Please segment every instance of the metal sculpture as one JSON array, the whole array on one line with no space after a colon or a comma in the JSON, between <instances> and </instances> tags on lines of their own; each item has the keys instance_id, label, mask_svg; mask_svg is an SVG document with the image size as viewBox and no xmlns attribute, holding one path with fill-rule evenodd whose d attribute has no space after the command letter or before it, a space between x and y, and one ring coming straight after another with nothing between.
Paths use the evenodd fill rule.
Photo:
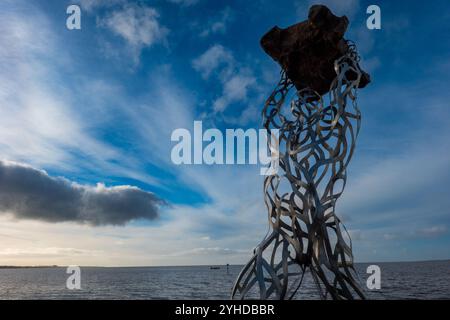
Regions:
<instances>
[{"instance_id":1,"label":"metal sculpture","mask_svg":"<svg viewBox=\"0 0 450 320\"><path fill-rule=\"evenodd\" d=\"M279 139L276 143L280 153L280 168L284 172L265 177L264 184L265 203L268 210L271 231L255 249L253 256L240 273L232 291L232 298L293 299L299 291L307 271L316 285L321 298L344 299L365 298L364 293L358 283L353 265L351 238L335 212L336 201L342 193L346 183L346 168L352 156L360 126L361 115L356 102L356 90L370 82L370 77L361 70L355 45L342 38L348 22L343 16L345 27L340 31L342 39L334 39L344 53L331 64L335 74L328 91L323 89L323 83L316 82L314 86L291 78L288 74L295 76L292 61L278 59L283 68L280 82L266 102L263 112L263 125L269 131L279 129ZM308 24L318 15L329 22L336 18L325 6L313 6L310 11ZM295 95L290 104L286 103L294 88ZM303 77L317 77L317 74L306 75L303 68ZM322 92L329 91L328 98ZM275 141L269 140L269 147ZM308 29L313 27L304 24Z\"/></svg>"}]
</instances>

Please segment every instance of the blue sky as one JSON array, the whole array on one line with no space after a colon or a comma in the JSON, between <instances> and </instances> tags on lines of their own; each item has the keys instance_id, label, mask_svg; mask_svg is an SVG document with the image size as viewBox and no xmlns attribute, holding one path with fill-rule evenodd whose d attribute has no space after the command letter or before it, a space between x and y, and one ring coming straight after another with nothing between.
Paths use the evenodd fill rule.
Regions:
<instances>
[{"instance_id":1,"label":"blue sky","mask_svg":"<svg viewBox=\"0 0 450 320\"><path fill-rule=\"evenodd\" d=\"M229 263L244 263L267 230L261 178L258 166L176 166L170 161L171 133L176 128L192 128L194 120L201 120L210 128L259 128L262 104L278 81L279 68L259 47L259 38L274 25L284 27L305 19L308 7L314 3L327 4L338 15L347 15L351 22L346 38L354 40L363 59L362 66L372 75L372 83L358 94L363 121L355 155L350 165L347 187L337 206L337 211L352 235L355 256L358 261L381 261L450 259L449 135L450 9L448 1L359 1L355 0L303 1L238 1L168 0L128 2L124 0L38 1L5 1L0 7L0 157L16 175L29 174L72 193L88 195L90 206L97 208L118 199L158 199L165 202L155 214L151 206L146 215L119 217L114 221L71 218L68 208L76 202L59 203L64 218L35 215L36 209L23 210L13 206L0 206L0 264L155 265ZM66 7L77 2L82 10L82 30L66 30ZM367 30L365 23L369 4L380 5L382 17L382 30Z\"/></svg>"}]
</instances>

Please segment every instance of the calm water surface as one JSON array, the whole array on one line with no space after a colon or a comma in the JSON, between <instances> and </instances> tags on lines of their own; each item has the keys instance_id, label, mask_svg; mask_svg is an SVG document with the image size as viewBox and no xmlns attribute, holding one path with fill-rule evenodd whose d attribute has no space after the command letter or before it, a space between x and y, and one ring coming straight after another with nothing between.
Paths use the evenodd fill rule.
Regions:
<instances>
[{"instance_id":1,"label":"calm water surface","mask_svg":"<svg viewBox=\"0 0 450 320\"><path fill-rule=\"evenodd\" d=\"M230 266L228 273L224 265L219 269L212 269L208 266L192 266L190 267L149 267L115 268L81 267L81 290L67 290L66 285L66 269L61 267L51 268L0 269L0 299L228 299L232 285L242 266ZM425 262L377 263L381 269L381 290L367 292L370 299L450 299L450 261L430 261ZM303 299L318 299L315 288L311 280L307 277L298 298ZM360 277L364 284L368 276L365 272L368 264L358 264L357 269Z\"/></svg>"}]
</instances>

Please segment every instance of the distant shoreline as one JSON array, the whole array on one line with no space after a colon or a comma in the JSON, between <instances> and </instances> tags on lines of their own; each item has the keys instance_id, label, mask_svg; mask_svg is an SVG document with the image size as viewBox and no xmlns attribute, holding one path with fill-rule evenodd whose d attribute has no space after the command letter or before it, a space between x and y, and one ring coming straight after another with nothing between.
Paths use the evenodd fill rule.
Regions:
<instances>
[{"instance_id":1,"label":"distant shoreline","mask_svg":"<svg viewBox=\"0 0 450 320\"><path fill-rule=\"evenodd\" d=\"M165 268L188 267L216 267L214 266L226 267L228 264L202 264L200 265L167 265L153 266L149 265L135 266L90 266L88 265L84 266L80 265L80 267L85 268ZM355 262L355 264L378 264L401 263L415 263L438 262L443 262L450 261L450 259L438 259L434 260L422 260L400 261L385 261L363 262ZM0 265L0 269L20 269L43 268L65 268L68 266L60 265L52 265L32 266L28 266ZM229 264L228 267L237 266L244 266L244 264Z\"/></svg>"},{"instance_id":2,"label":"distant shoreline","mask_svg":"<svg viewBox=\"0 0 450 320\"><path fill-rule=\"evenodd\" d=\"M57 265L39 266L15 266L3 265L5 266L0 265L0 269L16 269L33 268L57 268L62 267Z\"/></svg>"}]
</instances>

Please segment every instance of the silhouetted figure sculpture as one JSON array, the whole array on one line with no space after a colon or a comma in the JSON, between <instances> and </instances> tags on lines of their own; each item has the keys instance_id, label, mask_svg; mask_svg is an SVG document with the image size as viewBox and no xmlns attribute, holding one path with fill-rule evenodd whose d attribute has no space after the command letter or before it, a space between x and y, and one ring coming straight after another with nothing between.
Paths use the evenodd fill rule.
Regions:
<instances>
[{"instance_id":1,"label":"silhouetted figure sculpture","mask_svg":"<svg viewBox=\"0 0 450 320\"><path fill-rule=\"evenodd\" d=\"M364 294L356 279L350 237L335 213L336 202L342 193L346 182L346 168L352 156L360 126L360 112L356 103L356 91L370 83L370 76L361 70L355 46L343 38L348 22L347 17L335 17L326 6L311 6L308 20L285 29L274 27L260 40L264 50L282 66L281 81L266 102L263 111L263 125L268 130L279 129L280 173L265 177L264 184L265 203L269 214L270 231L266 238L255 248L254 255L240 273L232 291L232 298L293 299L300 289L306 273L310 275L315 283L321 298L344 299L364 298ZM288 94L295 95L288 104Z\"/></svg>"}]
</instances>

